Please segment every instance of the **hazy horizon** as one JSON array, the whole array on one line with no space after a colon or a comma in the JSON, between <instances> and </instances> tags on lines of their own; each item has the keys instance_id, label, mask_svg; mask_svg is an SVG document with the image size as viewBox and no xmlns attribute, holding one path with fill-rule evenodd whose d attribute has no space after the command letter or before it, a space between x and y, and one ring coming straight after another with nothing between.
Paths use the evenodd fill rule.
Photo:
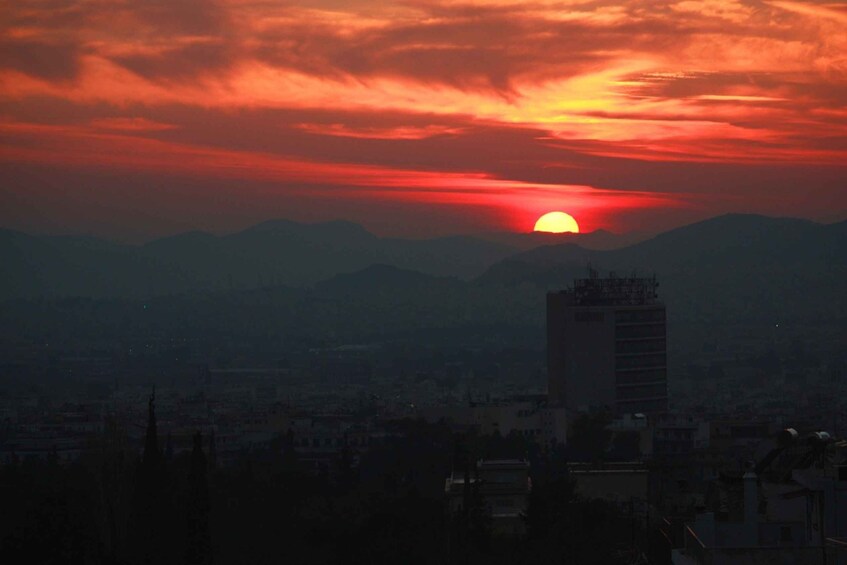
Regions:
<instances>
[{"instance_id":1,"label":"hazy horizon","mask_svg":"<svg viewBox=\"0 0 847 565\"><path fill-rule=\"evenodd\" d=\"M0 0L0 480L0 562L82 565L241 565L285 562L306 565L688 565L847 564L847 0L112 0Z\"/></svg>"},{"instance_id":2,"label":"hazy horizon","mask_svg":"<svg viewBox=\"0 0 847 565\"><path fill-rule=\"evenodd\" d=\"M37 237L91 237L127 245L143 245L155 241L192 233L201 233L221 237L232 235L272 222L286 222L307 226L317 226L327 224L342 223L355 224L378 238L417 240L421 241L453 237L469 237L483 239L500 236L533 236L539 239L566 239L583 236L602 234L625 237L630 236L637 237L639 241L653 237L662 233L726 216L745 216L762 217L775 220L800 220L822 225L838 224L847 220L847 216L838 216L838 219L820 219L787 215L778 216L748 212L727 212L684 221L661 228L646 226L642 229L622 230L618 231L601 226L591 230L582 230L577 233L553 233L528 229L524 231L516 230L505 230L447 231L436 233L422 233L415 235L400 234L372 229L367 224L350 218L336 217L325 219L304 220L282 217L269 217L227 229L214 230L191 226L175 231L123 237L118 234L107 231L63 230L33 230L0 224L0 229L18 232ZM622 239L622 245L628 245L627 240Z\"/></svg>"}]
</instances>

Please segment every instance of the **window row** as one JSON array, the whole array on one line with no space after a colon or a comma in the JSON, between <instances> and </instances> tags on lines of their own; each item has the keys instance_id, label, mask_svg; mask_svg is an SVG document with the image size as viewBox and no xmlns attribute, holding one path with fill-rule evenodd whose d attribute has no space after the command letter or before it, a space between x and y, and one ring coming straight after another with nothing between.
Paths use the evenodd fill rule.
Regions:
<instances>
[{"instance_id":1,"label":"window row","mask_svg":"<svg viewBox=\"0 0 847 565\"><path fill-rule=\"evenodd\" d=\"M621 310L616 312L616 322L621 323L645 322L660 321L665 321L665 309L651 309L649 310Z\"/></svg>"},{"instance_id":2,"label":"window row","mask_svg":"<svg viewBox=\"0 0 847 565\"><path fill-rule=\"evenodd\" d=\"M575 322L602 322L604 319L604 312L600 311L576 311L574 315Z\"/></svg>"},{"instance_id":3,"label":"window row","mask_svg":"<svg viewBox=\"0 0 847 565\"><path fill-rule=\"evenodd\" d=\"M666 367L666 357L665 353L656 353L658 354L653 354L634 357L620 357L616 358L616 369L645 368L651 368Z\"/></svg>"},{"instance_id":4,"label":"window row","mask_svg":"<svg viewBox=\"0 0 847 565\"><path fill-rule=\"evenodd\" d=\"M629 326L617 326L615 334L617 339L655 337L665 337L666 333L665 323L656 324Z\"/></svg>"},{"instance_id":5,"label":"window row","mask_svg":"<svg viewBox=\"0 0 847 565\"><path fill-rule=\"evenodd\" d=\"M616 353L622 354L631 353L635 353L664 352L666 349L666 339L656 338L658 339L650 339L635 341L618 341L616 344Z\"/></svg>"}]
</instances>

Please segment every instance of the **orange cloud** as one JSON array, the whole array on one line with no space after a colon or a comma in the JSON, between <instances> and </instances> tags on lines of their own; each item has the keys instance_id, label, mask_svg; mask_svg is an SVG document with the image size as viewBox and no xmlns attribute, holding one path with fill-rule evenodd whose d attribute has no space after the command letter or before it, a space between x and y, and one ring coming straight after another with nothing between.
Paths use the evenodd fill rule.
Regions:
<instances>
[{"instance_id":1,"label":"orange cloud","mask_svg":"<svg viewBox=\"0 0 847 565\"><path fill-rule=\"evenodd\" d=\"M159 131L173 129L175 126L143 118L133 117L117 117L115 118L99 118L91 121L91 125L97 128L109 130L126 131L136 131L140 132L149 131Z\"/></svg>"},{"instance_id":2,"label":"orange cloud","mask_svg":"<svg viewBox=\"0 0 847 565\"><path fill-rule=\"evenodd\" d=\"M386 139L409 140L429 138L434 136L451 135L456 135L462 132L461 128L438 125L433 124L420 127L416 126L374 127L351 127L341 123L326 124L302 123L294 126L304 131L315 134L366 139Z\"/></svg>"},{"instance_id":3,"label":"orange cloud","mask_svg":"<svg viewBox=\"0 0 847 565\"><path fill-rule=\"evenodd\" d=\"M108 133L77 126L49 126L6 122L0 124L0 135L15 135L19 142L15 145L0 144L0 161L78 167L165 173L171 175L223 178L278 182L288 194L315 194L327 191L335 197L358 199L372 198L463 206L485 206L506 210L521 223L512 227L520 229L526 218L533 218L548 209L565 207L574 213L594 215L612 214L621 209L686 206L686 198L649 192L604 190L588 186L537 183L496 178L483 172L451 172L402 169L358 164L309 161L284 156L227 150L173 143L154 139L134 137L120 133Z\"/></svg>"},{"instance_id":4,"label":"orange cloud","mask_svg":"<svg viewBox=\"0 0 847 565\"><path fill-rule=\"evenodd\" d=\"M114 0L95 3L61 0L49 4L5 2L0 45L0 117L4 118L3 162L152 170L164 173L274 179L279 183L337 185L347 197L417 199L471 205L521 206L490 190L518 191L546 206L546 187L600 186L618 189L605 195L594 188L585 193L600 206L616 207L610 193L643 191L630 205L671 206L674 198L645 197L662 191L686 193L684 166L698 176L707 165L717 172L738 166L763 179L748 190L751 204L767 189L763 166L790 166L830 190L833 174L847 163L847 9L844 3L736 0L680 0L666 2L555 0L528 3L511 0L381 2L332 0L278 4L235 0L132 3ZM263 113L280 124L253 122L249 131L236 122ZM478 192L434 192L471 183Z\"/></svg>"}]
</instances>

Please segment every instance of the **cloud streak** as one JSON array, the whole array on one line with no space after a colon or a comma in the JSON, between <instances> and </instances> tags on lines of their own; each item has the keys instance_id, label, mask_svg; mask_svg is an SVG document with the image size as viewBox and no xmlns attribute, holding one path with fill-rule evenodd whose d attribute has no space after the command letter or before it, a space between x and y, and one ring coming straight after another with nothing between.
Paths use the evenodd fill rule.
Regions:
<instances>
[{"instance_id":1,"label":"cloud streak","mask_svg":"<svg viewBox=\"0 0 847 565\"><path fill-rule=\"evenodd\" d=\"M743 209L780 210L777 204L756 208L771 190L783 194L810 188L784 186L762 169L775 166L801 172L783 178L806 178L829 202L804 210L816 218L847 209L844 196L833 183L847 163L847 4L749 0L634 1L614 3L594 1L342 2L327 0L280 4L248 0L152 2L54 0L49 2L4 2L0 54L0 103L5 167L86 167L156 171L162 175L222 175L230 179L275 180L296 213L301 183L340 187L339 198L431 203L537 212L548 206L609 211L595 216L613 228L628 211L612 201L613 192L636 211L676 207L690 197L690 178L732 169L750 177ZM559 199L537 197L541 187L584 186L597 205L588 205L572 191L555 189ZM696 197L701 213L723 210L729 201L715 188L712 204ZM481 190L460 198L446 188L466 189L467 182Z\"/></svg>"}]
</instances>

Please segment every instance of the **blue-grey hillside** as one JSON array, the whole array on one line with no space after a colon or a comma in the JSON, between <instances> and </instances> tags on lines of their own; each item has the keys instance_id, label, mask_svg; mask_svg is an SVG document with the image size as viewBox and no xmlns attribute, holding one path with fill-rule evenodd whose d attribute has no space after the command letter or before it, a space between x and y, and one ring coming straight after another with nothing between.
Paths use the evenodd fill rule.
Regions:
<instances>
[{"instance_id":1,"label":"blue-grey hillside","mask_svg":"<svg viewBox=\"0 0 847 565\"><path fill-rule=\"evenodd\" d=\"M546 245L575 244L588 249L602 250L617 249L643 241L653 235L642 232L614 233L606 230L599 229L591 232L573 233L556 233L534 232L523 233L511 232L492 232L479 234L478 238L507 245L521 251L525 251Z\"/></svg>"},{"instance_id":2,"label":"blue-grey hillside","mask_svg":"<svg viewBox=\"0 0 847 565\"><path fill-rule=\"evenodd\" d=\"M4 278L0 282L0 299L23 297L146 297L196 291L223 291L281 285L307 286L341 273L356 271L377 263L412 269L433 275L473 278L495 262L513 253L515 249L506 245L464 236L417 240L377 237L357 224L341 221L310 224L275 219L236 233L222 236L199 232L191 232L156 240L141 246L123 245L89 237L41 237L8 230L0 230L0 257L4 265Z\"/></svg>"},{"instance_id":3,"label":"blue-grey hillside","mask_svg":"<svg viewBox=\"0 0 847 565\"><path fill-rule=\"evenodd\" d=\"M269 351L278 351L297 343L364 343L402 340L483 341L499 345L528 344L543 348L546 291L565 287L576 277L584 277L589 263L603 272L614 270L619 276L657 273L660 296L668 306L671 350L687 345L698 347L708 340L732 343L742 338L769 339L776 331L819 336L821 343L837 344L847 338L847 301L844 291L847 274L847 223L824 225L797 220L734 215L719 217L671 231L627 248L610 251L589 251L573 244L547 246L510 257L493 265L484 275L472 280L421 272L424 262L411 270L361 256L355 261L372 262L356 270L354 261L349 262L350 272L333 274L308 286L283 285L270 276L248 288L209 288L143 297L22 298L0 302L0 331L6 336L43 343L73 339L96 341L144 336L162 340L204 340L208 342L262 344ZM167 243L155 242L177 256L196 254L194 272L199 272L204 261L215 262L221 240L202 234L187 234ZM80 244L86 256L126 261L128 271L146 266L137 255L126 255L118 248L85 241ZM316 255L325 243L333 254L338 239L321 231L318 238L296 230ZM268 225L224 239L252 246L263 245L262 229L279 229L279 225ZM356 250L355 240L378 239L348 224L333 224ZM254 257L225 259L252 264L265 255L257 251ZM74 272L96 282L97 273ZM322 260L315 258L311 273L318 273ZM31 244L47 246L42 238ZM62 239L63 250L73 246Z\"/></svg>"},{"instance_id":4,"label":"blue-grey hillside","mask_svg":"<svg viewBox=\"0 0 847 565\"><path fill-rule=\"evenodd\" d=\"M847 302L844 291L847 272L847 222L825 225L804 220L733 214L714 218L663 233L649 240L619 250L599 251L586 250L571 244L542 247L510 257L494 265L476 281L481 284L500 286L530 285L542 288L556 288L579 276L585 276L588 263L603 271L613 271L620 276L655 273L660 281L660 294L669 306L668 315L680 319L721 322L740 321L770 323L791 320L808 322L844 319L847 314Z\"/></svg>"}]
</instances>

